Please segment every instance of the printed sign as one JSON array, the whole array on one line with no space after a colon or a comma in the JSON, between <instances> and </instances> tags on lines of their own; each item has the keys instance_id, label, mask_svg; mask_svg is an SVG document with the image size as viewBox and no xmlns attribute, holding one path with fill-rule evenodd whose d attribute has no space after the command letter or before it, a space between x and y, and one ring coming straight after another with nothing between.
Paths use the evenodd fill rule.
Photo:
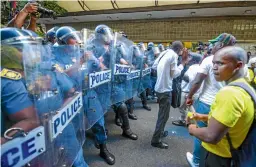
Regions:
<instances>
[{"instance_id":1,"label":"printed sign","mask_svg":"<svg viewBox=\"0 0 256 167\"><path fill-rule=\"evenodd\" d=\"M57 137L64 129L69 123L76 115L81 109L83 105L82 98L82 93L78 93L75 98L73 98L71 102L70 102L59 111L58 112L57 114L53 116L51 121L50 122L50 126L52 134L51 133L51 138L53 139Z\"/></svg>"},{"instance_id":2,"label":"printed sign","mask_svg":"<svg viewBox=\"0 0 256 167\"><path fill-rule=\"evenodd\" d=\"M144 76L150 74L151 72L151 68L146 68L146 69L142 71L142 75Z\"/></svg>"},{"instance_id":3,"label":"printed sign","mask_svg":"<svg viewBox=\"0 0 256 167\"><path fill-rule=\"evenodd\" d=\"M100 85L111 81L111 70L107 70L105 71L104 71L92 73L89 74L89 88L92 88Z\"/></svg>"},{"instance_id":4,"label":"printed sign","mask_svg":"<svg viewBox=\"0 0 256 167\"><path fill-rule=\"evenodd\" d=\"M116 64L115 63L114 70L114 75L128 75L131 71L131 67L126 65Z\"/></svg>"},{"instance_id":5,"label":"printed sign","mask_svg":"<svg viewBox=\"0 0 256 167\"><path fill-rule=\"evenodd\" d=\"M45 127L41 126L34 129L27 134L27 136L23 137L19 137L9 141L1 146L1 166L16 167L20 167L26 164L36 157L43 153L46 149L45 144L45 137L44 128Z\"/></svg>"},{"instance_id":6,"label":"printed sign","mask_svg":"<svg viewBox=\"0 0 256 167\"><path fill-rule=\"evenodd\" d=\"M135 71L131 71L131 73L127 75L127 80L136 79L134 78L139 78L140 76L140 70L133 70Z\"/></svg>"}]
</instances>

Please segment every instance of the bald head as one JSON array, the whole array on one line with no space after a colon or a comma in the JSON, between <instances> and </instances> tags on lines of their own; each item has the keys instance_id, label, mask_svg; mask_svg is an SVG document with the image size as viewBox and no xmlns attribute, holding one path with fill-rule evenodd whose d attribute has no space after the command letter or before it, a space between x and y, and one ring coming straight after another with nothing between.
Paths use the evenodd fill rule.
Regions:
<instances>
[{"instance_id":1,"label":"bald head","mask_svg":"<svg viewBox=\"0 0 256 167\"><path fill-rule=\"evenodd\" d=\"M171 49L178 54L179 54L179 52L183 49L183 45L181 41L174 41L171 46Z\"/></svg>"},{"instance_id":2,"label":"bald head","mask_svg":"<svg viewBox=\"0 0 256 167\"><path fill-rule=\"evenodd\" d=\"M234 60L243 62L243 64L246 64L247 60L247 55L244 49L243 49L239 47L231 46L227 46L229 47L225 47L219 50L216 54L216 56L225 56L229 57L229 58Z\"/></svg>"},{"instance_id":3,"label":"bald head","mask_svg":"<svg viewBox=\"0 0 256 167\"><path fill-rule=\"evenodd\" d=\"M229 46L221 49L217 52L216 53L213 58L213 70L214 76L217 81L223 81L230 82L235 80L236 79L244 77L245 74L244 70L244 66L247 61L247 57L246 53L242 48L233 46Z\"/></svg>"}]
</instances>

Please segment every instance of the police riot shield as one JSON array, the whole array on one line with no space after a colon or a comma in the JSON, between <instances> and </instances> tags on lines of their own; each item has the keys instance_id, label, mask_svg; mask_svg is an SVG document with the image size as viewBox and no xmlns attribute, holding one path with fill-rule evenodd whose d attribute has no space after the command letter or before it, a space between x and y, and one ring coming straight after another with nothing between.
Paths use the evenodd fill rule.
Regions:
<instances>
[{"instance_id":1,"label":"police riot shield","mask_svg":"<svg viewBox=\"0 0 256 167\"><path fill-rule=\"evenodd\" d=\"M79 67L79 54L80 52L79 47L73 46L59 46L53 50L57 53L54 61L52 58L54 56L49 56L50 53L43 47L40 49L35 48L31 45L23 50L23 55L25 78L27 87L30 95L33 100L33 102L42 124L46 130L46 153L43 162L38 162L43 164L47 161L51 163L43 166L70 166L74 163L84 141L84 122L82 108L83 108L82 99L82 95L80 85L80 81L75 79L80 77ZM29 54L31 51L38 55L33 57ZM74 66L70 64L63 64L69 62L68 55ZM59 58L63 56L63 61ZM69 71L67 67L72 68Z\"/></svg>"},{"instance_id":2,"label":"police riot shield","mask_svg":"<svg viewBox=\"0 0 256 167\"><path fill-rule=\"evenodd\" d=\"M58 162L58 165L60 165L64 162L68 165L77 163L77 159L84 160L81 154L82 146L85 140L85 124L83 103L82 90L82 78L81 74L82 64L85 61L82 56L82 52L80 48L80 45L76 44L77 45L60 45L55 47L56 52L54 52L55 66L60 67L66 77L61 76L57 76L63 91L64 97L64 103L62 108L63 112L67 112L67 122L69 118L70 120L69 124L60 135L62 149L64 153L61 156L61 161ZM54 122L58 125L58 118L56 115L52 121L52 126ZM62 118L63 116L59 114L61 120L59 124L62 125ZM56 127L55 133L58 132ZM74 143L74 145L70 145L70 143ZM61 127L59 129L61 132ZM80 34L76 34L77 36Z\"/></svg>"},{"instance_id":3,"label":"police riot shield","mask_svg":"<svg viewBox=\"0 0 256 167\"><path fill-rule=\"evenodd\" d=\"M105 52L104 47L99 40L95 39L95 32L88 29L82 29L84 43L83 50L83 57L86 61L82 66L82 74L83 82L82 86L84 102L84 107L86 122L86 129L89 129L103 117L106 112L107 112L111 105L110 97L111 93L111 84L110 86L111 78L111 71L109 67L109 63L107 61L104 57Z\"/></svg>"},{"instance_id":4,"label":"police riot shield","mask_svg":"<svg viewBox=\"0 0 256 167\"><path fill-rule=\"evenodd\" d=\"M128 88L130 88L130 85L132 85L131 95L130 93L130 91L128 95L132 96L130 98L134 97L141 93L143 91L141 85L141 76L143 68L143 53L139 48L138 46L134 45L131 47L132 61L132 66L130 74L127 77L127 82Z\"/></svg>"},{"instance_id":5,"label":"police riot shield","mask_svg":"<svg viewBox=\"0 0 256 167\"><path fill-rule=\"evenodd\" d=\"M112 73L112 96L111 94L112 103L114 104L125 101L131 98L132 98L132 85L129 76L131 72L132 64L132 50L133 42L124 37L120 34L119 33L115 33L114 44L112 45L114 53L113 52L112 59L112 64L111 64L113 72Z\"/></svg>"},{"instance_id":6,"label":"police riot shield","mask_svg":"<svg viewBox=\"0 0 256 167\"><path fill-rule=\"evenodd\" d=\"M38 119L38 114L35 110L32 102L28 95L28 90L27 92L26 86L23 80L22 52L26 47L21 44L17 45L6 45L3 41L1 44L1 103L1 111L2 109L1 118L1 166L7 166L18 167L30 164L37 159L42 161L44 155L46 151L45 131L45 127L41 125ZM32 52L26 53L33 57L37 57L37 50L33 50L36 52ZM38 49L42 46L37 46L36 49ZM32 39L30 42L36 43Z\"/></svg>"}]
</instances>

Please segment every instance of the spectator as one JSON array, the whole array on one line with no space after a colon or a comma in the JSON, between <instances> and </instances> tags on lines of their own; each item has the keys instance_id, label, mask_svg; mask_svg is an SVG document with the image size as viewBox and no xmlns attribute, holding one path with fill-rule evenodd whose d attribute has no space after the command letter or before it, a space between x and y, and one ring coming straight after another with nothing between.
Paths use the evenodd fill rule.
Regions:
<instances>
[{"instance_id":1,"label":"spectator","mask_svg":"<svg viewBox=\"0 0 256 167\"><path fill-rule=\"evenodd\" d=\"M159 57L156 59L154 65L153 63L153 68L157 66L157 81L155 86L155 90L159 101L159 111L155 131L152 138L151 143L152 147L157 147L163 149L167 149L169 145L163 142L162 143L161 137L162 139L162 134L164 134L164 129L167 121L168 121L171 103L172 96L171 91L172 93L172 80L180 75L187 61L188 53L186 49L183 49L183 44L179 41L174 41L171 49L161 53ZM177 67L178 59L178 55L182 55L182 60L181 64Z\"/></svg>"},{"instance_id":2,"label":"spectator","mask_svg":"<svg viewBox=\"0 0 256 167\"><path fill-rule=\"evenodd\" d=\"M187 105L192 105L193 101L193 97L196 92L198 91L202 84L203 82L202 91L199 98L194 105L195 110L199 113L204 114L208 114L210 110L210 107L214 100L216 94L223 85L215 80L214 75L212 70L213 64L212 66L213 55L220 49L227 46L233 46L236 42L236 41L235 37L230 34L224 33L219 35L216 39L211 40L208 42L211 42L213 46L212 51L212 55L204 59L200 65L200 69L193 82L195 84L193 84L189 93L186 101ZM200 157L200 152L201 142L198 138L194 138L194 147L193 156L189 151L186 155L187 160L192 167L194 166L198 166L199 165ZM207 123L200 121L197 123L199 127L205 127Z\"/></svg>"},{"instance_id":3,"label":"spectator","mask_svg":"<svg viewBox=\"0 0 256 167\"><path fill-rule=\"evenodd\" d=\"M197 128L195 124L188 127L189 133L203 141L200 157L200 167L231 167L231 158L230 147L225 136L228 132L232 141L233 147L236 149L241 145L247 134L254 119L254 103L252 100L250 95L242 88L234 86L226 86L219 91L216 95L215 101L213 103L209 115L194 113L194 119L208 122L208 127ZM244 66L247 61L246 52L242 48L236 47L227 47L220 50L214 55L213 62L213 70L214 76L217 81L223 81L227 84L234 82L240 82L249 85L244 78ZM256 92L252 89L251 89L254 93Z\"/></svg>"},{"instance_id":4,"label":"spectator","mask_svg":"<svg viewBox=\"0 0 256 167\"><path fill-rule=\"evenodd\" d=\"M248 65L248 82L252 84L251 85L255 88L256 88L256 79L255 75L256 61L256 57L255 57L251 59L250 58Z\"/></svg>"},{"instance_id":5,"label":"spectator","mask_svg":"<svg viewBox=\"0 0 256 167\"><path fill-rule=\"evenodd\" d=\"M8 23L7 27L12 27L21 28L24 24L25 20L28 15L30 15L30 21L28 26L29 27L25 28L31 30L35 32L36 28L36 23L37 17L35 15L38 9L38 4L36 3L27 3L23 9Z\"/></svg>"},{"instance_id":6,"label":"spectator","mask_svg":"<svg viewBox=\"0 0 256 167\"><path fill-rule=\"evenodd\" d=\"M247 52L247 64L248 64L251 56L251 52L249 52L251 51Z\"/></svg>"},{"instance_id":7,"label":"spectator","mask_svg":"<svg viewBox=\"0 0 256 167\"><path fill-rule=\"evenodd\" d=\"M201 62L202 58L203 57L199 54L195 53L190 53L191 58L188 64L189 65L190 63L190 66L183 76L181 86L182 90L181 97L181 105L179 108L180 114L181 112L181 116L178 121L177 119L171 123L177 126L186 126L186 122L185 117L186 119L186 115L185 111L187 106L185 102L186 102L186 96L187 96L192 85L192 81L193 81L198 71L199 67L199 63ZM200 89L194 96L194 99L197 99L199 95Z\"/></svg>"}]
</instances>

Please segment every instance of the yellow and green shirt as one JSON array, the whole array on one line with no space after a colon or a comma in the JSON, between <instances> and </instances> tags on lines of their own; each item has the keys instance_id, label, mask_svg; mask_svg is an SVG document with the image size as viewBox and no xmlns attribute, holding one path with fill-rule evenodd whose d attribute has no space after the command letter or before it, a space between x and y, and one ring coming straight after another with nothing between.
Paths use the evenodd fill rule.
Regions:
<instances>
[{"instance_id":1,"label":"yellow and green shirt","mask_svg":"<svg viewBox=\"0 0 256 167\"><path fill-rule=\"evenodd\" d=\"M252 100L250 95L243 89L239 87L235 86L226 86L219 91L216 95L215 100L211 107L211 110L209 114L209 119L212 117L216 119L219 122L230 128L229 132L234 148L238 148L244 140L249 130L254 118L254 104ZM202 145L206 150L219 156L228 158L232 156L229 150L229 144L225 135L216 145L203 142ZM243 82L249 85L244 78L233 81L236 82Z\"/></svg>"},{"instance_id":2,"label":"yellow and green shirt","mask_svg":"<svg viewBox=\"0 0 256 167\"><path fill-rule=\"evenodd\" d=\"M251 84L256 84L256 78L253 70L252 69L248 69L249 77L249 79L248 79Z\"/></svg>"}]
</instances>

